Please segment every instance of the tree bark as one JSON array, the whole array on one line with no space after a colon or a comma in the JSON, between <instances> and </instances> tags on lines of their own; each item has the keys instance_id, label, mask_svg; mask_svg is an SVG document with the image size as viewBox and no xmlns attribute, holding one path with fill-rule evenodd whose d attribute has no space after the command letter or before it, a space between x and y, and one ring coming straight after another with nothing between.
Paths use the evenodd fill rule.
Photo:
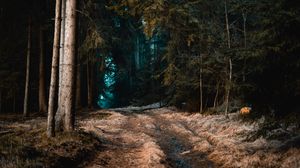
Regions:
<instances>
[{"instance_id":1,"label":"tree bark","mask_svg":"<svg viewBox=\"0 0 300 168\"><path fill-rule=\"evenodd\" d=\"M61 88L63 76L62 77L63 73L64 55L64 51L65 43L64 45L65 37L65 26L66 4L66 0L62 0L61 5L61 21L60 36L60 40L59 45L60 43L59 56L59 86L58 91L59 95L58 102L62 101L61 100Z\"/></svg>"},{"instance_id":2,"label":"tree bark","mask_svg":"<svg viewBox=\"0 0 300 168\"><path fill-rule=\"evenodd\" d=\"M129 86L131 92L133 89L133 79L132 75L133 77L132 63L132 57L130 54L129 59L129 68L128 72L129 80ZM102 61L105 62L105 58L104 56ZM105 66L105 63L104 64Z\"/></svg>"},{"instance_id":3,"label":"tree bark","mask_svg":"<svg viewBox=\"0 0 300 168\"><path fill-rule=\"evenodd\" d=\"M229 104L230 92L231 88L232 76L232 62L230 57L229 60L229 79L228 83L226 87L227 87L226 96L225 98L226 102L225 101L226 105L225 113L226 117L228 114Z\"/></svg>"},{"instance_id":4,"label":"tree bark","mask_svg":"<svg viewBox=\"0 0 300 168\"><path fill-rule=\"evenodd\" d=\"M0 114L2 111L2 89L0 89Z\"/></svg>"},{"instance_id":5,"label":"tree bark","mask_svg":"<svg viewBox=\"0 0 300 168\"><path fill-rule=\"evenodd\" d=\"M60 17L61 15L60 30L60 39L59 43L60 47L58 53L59 51L59 75L58 94L58 108L55 117L55 130L57 131L61 131L63 128L64 122L64 118L65 114L62 106L64 105L62 98L63 90L62 91L63 86L62 82L63 78L64 58L64 54L65 44L64 45L65 39L65 26L66 8L66 0L61 0Z\"/></svg>"},{"instance_id":6,"label":"tree bark","mask_svg":"<svg viewBox=\"0 0 300 168\"><path fill-rule=\"evenodd\" d=\"M243 26L244 42L244 48L247 49L247 33L246 28L247 16L245 12L244 11L242 15L243 17ZM243 82L247 81L246 80L246 59L245 54L243 59L244 59L242 74L243 76Z\"/></svg>"},{"instance_id":7,"label":"tree bark","mask_svg":"<svg viewBox=\"0 0 300 168\"><path fill-rule=\"evenodd\" d=\"M225 2L225 17L226 25L227 39L227 43L229 50L231 47L230 31L229 22L228 15L227 0L223 1Z\"/></svg>"},{"instance_id":8,"label":"tree bark","mask_svg":"<svg viewBox=\"0 0 300 168\"><path fill-rule=\"evenodd\" d=\"M214 99L214 103L213 107L216 108L216 107L218 103L217 104L218 100L219 86L219 82L217 85L215 98Z\"/></svg>"},{"instance_id":9,"label":"tree bark","mask_svg":"<svg viewBox=\"0 0 300 168\"><path fill-rule=\"evenodd\" d=\"M93 108L93 97L92 82L92 65L91 67L92 62L91 62L88 57L87 64L87 88L88 96L87 94L88 98L88 108L91 109Z\"/></svg>"},{"instance_id":10,"label":"tree bark","mask_svg":"<svg viewBox=\"0 0 300 168\"><path fill-rule=\"evenodd\" d=\"M226 89L225 102L225 113L226 117L228 115L229 103L230 94L232 79L232 61L230 57L231 56L227 56L228 64L229 67L228 66L227 70L229 69L229 74L228 72L229 77L226 85ZM227 2L227 0L223 1L225 2L225 17L226 25L227 37L227 41L228 49L232 48L231 47L230 31L228 15Z\"/></svg>"},{"instance_id":11,"label":"tree bark","mask_svg":"<svg viewBox=\"0 0 300 168\"><path fill-rule=\"evenodd\" d=\"M200 77L200 84L199 82L200 86L200 113L204 112L203 111L203 92L202 77L203 70L202 65L202 57L200 54L200 74L199 79Z\"/></svg>"},{"instance_id":12,"label":"tree bark","mask_svg":"<svg viewBox=\"0 0 300 168\"><path fill-rule=\"evenodd\" d=\"M44 52L43 35L43 31L41 26L39 32L39 36L40 54L39 71L39 112L45 113L47 112L46 97L45 80L45 69Z\"/></svg>"},{"instance_id":13,"label":"tree bark","mask_svg":"<svg viewBox=\"0 0 300 168\"><path fill-rule=\"evenodd\" d=\"M140 49L139 35L137 35L136 38L136 47L135 58L135 62L136 68L138 71L141 67L140 66L140 54L139 47Z\"/></svg>"},{"instance_id":14,"label":"tree bark","mask_svg":"<svg viewBox=\"0 0 300 168\"><path fill-rule=\"evenodd\" d=\"M16 91L14 91L13 94L13 113L17 112L16 111Z\"/></svg>"},{"instance_id":15,"label":"tree bark","mask_svg":"<svg viewBox=\"0 0 300 168\"><path fill-rule=\"evenodd\" d=\"M246 13L244 13L242 14L243 18L243 27L244 41L244 48L247 48L247 34L246 27L247 17Z\"/></svg>"},{"instance_id":16,"label":"tree bark","mask_svg":"<svg viewBox=\"0 0 300 168\"><path fill-rule=\"evenodd\" d=\"M91 109L95 108L94 107L94 102L95 94L94 94L96 89L94 84L95 82L94 83L95 77L95 60L92 60L91 64L90 65L90 69L91 73L90 80L91 96L91 104L90 102L91 106ZM95 56L96 54L97 53L92 54Z\"/></svg>"},{"instance_id":17,"label":"tree bark","mask_svg":"<svg viewBox=\"0 0 300 168\"><path fill-rule=\"evenodd\" d=\"M66 18L65 41L64 58L63 79L63 92L62 97L64 105L65 117L64 130L67 131L73 131L74 129L74 118L75 120L74 113L75 113L74 108L74 101L75 95L74 91L75 87L75 72L76 68L75 64L76 40L76 0L67 0L66 3Z\"/></svg>"},{"instance_id":18,"label":"tree bark","mask_svg":"<svg viewBox=\"0 0 300 168\"><path fill-rule=\"evenodd\" d=\"M80 43L82 43L83 33L82 29L79 29L78 32L78 42L76 44L76 49L77 47L76 54L77 69L76 74L76 100L75 107L77 108L75 108L76 110L81 108L81 69L80 56L79 52L80 53L79 49L80 47ZM81 21L79 18L77 22L78 23L78 27L81 27Z\"/></svg>"},{"instance_id":19,"label":"tree bark","mask_svg":"<svg viewBox=\"0 0 300 168\"><path fill-rule=\"evenodd\" d=\"M76 79L76 104L75 102L76 106L76 109L80 109L81 107L81 76L79 60L79 54L77 57L77 62L78 62L77 66Z\"/></svg>"},{"instance_id":20,"label":"tree bark","mask_svg":"<svg viewBox=\"0 0 300 168\"><path fill-rule=\"evenodd\" d=\"M29 86L30 70L30 63L31 47L31 19L29 16L28 23L28 33L27 50L26 67L26 72L25 87L24 102L23 113L24 117L27 117L28 115L28 102Z\"/></svg>"},{"instance_id":21,"label":"tree bark","mask_svg":"<svg viewBox=\"0 0 300 168\"><path fill-rule=\"evenodd\" d=\"M54 121L55 113L54 108L55 96L57 87L57 83L58 73L57 74L58 69L59 49L60 48L59 44L60 38L61 18L61 9L60 11L61 5L61 0L56 0L55 22L54 38L53 43L53 52L52 61L51 78L49 96L48 112L47 131L47 136L49 137L53 137L55 134L55 119Z\"/></svg>"}]
</instances>

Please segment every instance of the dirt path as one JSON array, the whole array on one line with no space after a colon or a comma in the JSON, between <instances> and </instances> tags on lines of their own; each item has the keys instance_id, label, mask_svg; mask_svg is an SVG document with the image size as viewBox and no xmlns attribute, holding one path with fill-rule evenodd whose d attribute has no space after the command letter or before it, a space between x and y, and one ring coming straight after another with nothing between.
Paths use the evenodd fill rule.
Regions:
<instances>
[{"instance_id":1,"label":"dirt path","mask_svg":"<svg viewBox=\"0 0 300 168\"><path fill-rule=\"evenodd\" d=\"M133 112L119 110L119 112L111 111L101 111L113 114L106 120L93 120L83 121L83 128L92 132L103 139L102 140L108 150L99 153L96 159L86 167L178 167L182 168L205 167L213 167L213 163L208 160L204 154L200 153L194 153L190 152L194 146L188 140L187 136L194 136L189 130L184 128L181 120L168 120L162 115L167 115L173 112L166 110L163 113L152 110L141 112L137 111ZM184 130L177 129L175 128L180 127Z\"/></svg>"},{"instance_id":2,"label":"dirt path","mask_svg":"<svg viewBox=\"0 0 300 168\"><path fill-rule=\"evenodd\" d=\"M93 133L102 141L105 147L102 151L98 152L97 157L86 166L89 168L107 167L111 168L122 167L126 168L135 167L143 168L150 167L160 168L167 167L190 168L231 167L256 167L265 166L264 164L275 167L274 165L268 163L271 158L277 164L281 165L286 161L287 167L291 168L295 164L299 164L298 158L299 149L290 154L283 153L281 157L272 151L276 148L273 142L268 142L261 139L250 143L242 143L246 135L256 130L256 124L241 125L240 121L231 116L231 119L227 119L223 116L211 116L205 117L198 114L192 115L186 113L182 113L166 108L156 109L141 111L136 110L132 111L127 109L114 111L97 111L93 115L107 113L111 114L108 118L100 120L94 117L88 118L80 122L81 128ZM298 156L293 158L292 156Z\"/></svg>"},{"instance_id":3,"label":"dirt path","mask_svg":"<svg viewBox=\"0 0 300 168\"><path fill-rule=\"evenodd\" d=\"M300 130L295 124L284 128L279 124L268 126L271 122L266 122L264 118L246 122L238 113L231 113L228 118L223 115L204 115L179 112L174 108L154 108L150 105L142 107L129 107L125 108L82 113L77 118L78 134L62 135L56 140L47 142L44 132L46 125L46 117L33 117L32 119L17 121L13 118L0 121L0 134L4 135L0 147L0 165L7 165L7 159L3 160L3 156L12 156L9 163L18 165L21 159L25 159L27 164L47 165L54 155L57 165L64 163L77 165L77 167L98 168L167 168L171 167L180 168L208 168L212 167L231 168L300 168ZM38 159L27 163L27 157L24 153L23 147L32 151L46 151L40 152ZM12 151L11 143L18 144ZM92 132L92 136L83 132ZM12 133L16 136L4 136ZM97 137L100 143L93 138ZM32 152L27 155L32 157Z\"/></svg>"}]
</instances>

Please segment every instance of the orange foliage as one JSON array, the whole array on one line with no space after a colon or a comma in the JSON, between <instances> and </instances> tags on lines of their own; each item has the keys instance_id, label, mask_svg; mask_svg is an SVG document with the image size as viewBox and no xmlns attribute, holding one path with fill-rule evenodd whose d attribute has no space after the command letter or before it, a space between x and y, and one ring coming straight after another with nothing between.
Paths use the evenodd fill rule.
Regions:
<instances>
[{"instance_id":1,"label":"orange foliage","mask_svg":"<svg viewBox=\"0 0 300 168\"><path fill-rule=\"evenodd\" d=\"M242 107L240 110L240 114L242 115L246 115L250 113L251 111L251 107Z\"/></svg>"}]
</instances>

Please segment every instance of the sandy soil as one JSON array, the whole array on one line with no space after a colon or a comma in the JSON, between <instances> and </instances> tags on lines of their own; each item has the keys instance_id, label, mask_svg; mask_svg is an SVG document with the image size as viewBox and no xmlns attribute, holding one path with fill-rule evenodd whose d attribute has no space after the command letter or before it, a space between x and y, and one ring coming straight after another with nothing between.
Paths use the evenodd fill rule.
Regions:
<instances>
[{"instance_id":1,"label":"sandy soil","mask_svg":"<svg viewBox=\"0 0 300 168\"><path fill-rule=\"evenodd\" d=\"M120 167L138 167L142 168L153 167L157 168L168 167L194 168L225 167L251 167L255 168L260 167L284 167L295 168L300 167L300 160L299 135L281 140L267 140L261 137L251 141L244 141L259 129L259 124L263 123L265 119L261 119L256 122L243 122L237 114L232 114L227 118L221 115L208 116L204 116L200 114L191 114L179 112L171 108L145 109L139 110L136 108L125 108L121 109L96 111L92 116L99 114L108 113L112 115L104 119L97 119L90 117L79 122L81 128L94 134L103 142L105 149L97 153L97 157L87 165L88 168L105 167L113 168Z\"/></svg>"}]
</instances>

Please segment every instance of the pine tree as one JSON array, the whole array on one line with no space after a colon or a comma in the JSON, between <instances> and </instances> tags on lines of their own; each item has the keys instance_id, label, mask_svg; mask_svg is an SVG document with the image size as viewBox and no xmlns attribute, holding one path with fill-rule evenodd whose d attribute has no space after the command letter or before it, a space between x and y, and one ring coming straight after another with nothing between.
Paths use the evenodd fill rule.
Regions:
<instances>
[{"instance_id":1,"label":"pine tree","mask_svg":"<svg viewBox=\"0 0 300 168\"><path fill-rule=\"evenodd\" d=\"M49 96L48 111L47 130L47 136L52 138L55 134L55 101L57 86L58 79L59 51L60 46L59 45L60 38L61 20L61 0L56 0L55 15L55 24L54 33L53 48L52 65L51 74L51 78Z\"/></svg>"},{"instance_id":2,"label":"pine tree","mask_svg":"<svg viewBox=\"0 0 300 168\"><path fill-rule=\"evenodd\" d=\"M64 130L66 131L70 131L74 130L75 118L74 104L75 96L75 86L76 58L76 53L75 55L76 49L75 50L76 44L76 0L67 0L66 3L66 15L65 38L64 60L64 64L62 86L63 94L62 92L63 109L62 109L65 113L65 117Z\"/></svg>"},{"instance_id":3,"label":"pine tree","mask_svg":"<svg viewBox=\"0 0 300 168\"><path fill-rule=\"evenodd\" d=\"M24 117L28 116L28 101L29 91L30 69L30 64L31 48L31 30L32 22L31 24L31 19L29 16L28 21L28 37L27 48L26 65L26 74L25 87L24 104L23 113Z\"/></svg>"}]
</instances>

